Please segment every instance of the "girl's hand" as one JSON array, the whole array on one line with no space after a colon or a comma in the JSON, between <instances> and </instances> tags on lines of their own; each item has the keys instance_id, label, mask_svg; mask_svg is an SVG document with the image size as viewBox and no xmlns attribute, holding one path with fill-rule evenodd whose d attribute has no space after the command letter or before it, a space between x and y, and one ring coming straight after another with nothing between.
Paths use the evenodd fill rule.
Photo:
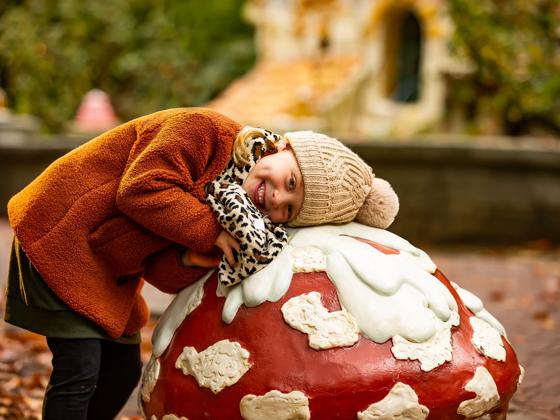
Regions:
<instances>
[{"instance_id":1,"label":"girl's hand","mask_svg":"<svg viewBox=\"0 0 560 420\"><path fill-rule=\"evenodd\" d=\"M221 255L209 254L205 254L201 253L191 250L186 250L182 255L181 260L182 264L186 266L195 266L209 268L217 267L221 259Z\"/></svg>"},{"instance_id":2,"label":"girl's hand","mask_svg":"<svg viewBox=\"0 0 560 420\"><path fill-rule=\"evenodd\" d=\"M239 252L240 246L238 241L226 231L222 230L215 242L215 245L222 250L228 261L231 266L234 267L236 266L234 255L234 251Z\"/></svg>"}]
</instances>

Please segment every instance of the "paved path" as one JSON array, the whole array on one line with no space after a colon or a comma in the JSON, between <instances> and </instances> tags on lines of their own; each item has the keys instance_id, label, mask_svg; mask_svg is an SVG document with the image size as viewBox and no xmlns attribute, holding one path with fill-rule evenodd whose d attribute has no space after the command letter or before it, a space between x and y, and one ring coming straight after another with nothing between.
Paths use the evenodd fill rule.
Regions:
<instances>
[{"instance_id":1,"label":"paved path","mask_svg":"<svg viewBox=\"0 0 560 420\"><path fill-rule=\"evenodd\" d=\"M525 369L525 377L522 385L512 400L508 420L560 420L560 250L535 250L527 249L492 252L469 251L464 249L457 251L439 251L427 250L434 261L450 280L454 281L474 293L482 299L486 307L504 326L521 364Z\"/></svg>"},{"instance_id":2,"label":"paved path","mask_svg":"<svg viewBox=\"0 0 560 420\"><path fill-rule=\"evenodd\" d=\"M485 307L501 321L508 333L508 338L516 351L521 364L525 367L525 380L510 405L509 420L556 420L560 418L560 249L549 249L544 243L519 249L493 250L482 251L477 249L436 249L424 248L447 277L479 296L485 302ZM4 220L0 220L0 279L4 280L7 267L8 253L11 241L11 231ZM169 297L151 289L146 289L144 293L154 311L160 311L169 302ZM137 414L134 396L123 412L129 415Z\"/></svg>"}]
</instances>

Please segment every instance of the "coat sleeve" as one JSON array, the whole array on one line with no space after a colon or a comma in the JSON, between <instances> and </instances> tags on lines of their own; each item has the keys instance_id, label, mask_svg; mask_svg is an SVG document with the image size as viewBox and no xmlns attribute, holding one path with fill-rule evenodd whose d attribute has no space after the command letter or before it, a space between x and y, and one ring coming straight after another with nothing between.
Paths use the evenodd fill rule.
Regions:
<instances>
[{"instance_id":1,"label":"coat sleeve","mask_svg":"<svg viewBox=\"0 0 560 420\"><path fill-rule=\"evenodd\" d=\"M208 272L209 268L197 267L186 267L179 261L185 248L177 244L173 244L158 252L148 257L143 275L144 280L163 292L167 293L174 294L198 280Z\"/></svg>"},{"instance_id":2,"label":"coat sleeve","mask_svg":"<svg viewBox=\"0 0 560 420\"><path fill-rule=\"evenodd\" d=\"M212 248L221 230L211 208L207 203L199 201L191 192L195 183L204 173L215 152L217 143L220 139L216 128L209 117L198 113L184 114L179 113L163 123L159 132L150 140L143 139L141 132L136 142L137 152L133 150L126 169L121 179L116 198L118 208L130 218L158 235L197 251L206 252Z\"/></svg>"}]
</instances>

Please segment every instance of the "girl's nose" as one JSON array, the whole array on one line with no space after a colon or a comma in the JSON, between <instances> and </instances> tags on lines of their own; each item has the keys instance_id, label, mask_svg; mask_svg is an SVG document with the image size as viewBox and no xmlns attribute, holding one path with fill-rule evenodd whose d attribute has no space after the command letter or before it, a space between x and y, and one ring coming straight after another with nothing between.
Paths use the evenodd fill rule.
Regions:
<instances>
[{"instance_id":1,"label":"girl's nose","mask_svg":"<svg viewBox=\"0 0 560 420\"><path fill-rule=\"evenodd\" d=\"M285 200L286 199L285 195L280 189L276 188L275 188L272 195L272 203L271 201L272 206L276 208L281 206Z\"/></svg>"},{"instance_id":2,"label":"girl's nose","mask_svg":"<svg viewBox=\"0 0 560 420\"><path fill-rule=\"evenodd\" d=\"M271 203L270 203L273 208L277 207L279 192L277 188L274 188L272 194L271 199Z\"/></svg>"},{"instance_id":3,"label":"girl's nose","mask_svg":"<svg viewBox=\"0 0 560 420\"><path fill-rule=\"evenodd\" d=\"M271 202L271 209L274 216L275 221L280 222L278 221L283 221L288 218L287 204L286 206L287 200L287 195L279 189L275 189L273 192Z\"/></svg>"}]
</instances>

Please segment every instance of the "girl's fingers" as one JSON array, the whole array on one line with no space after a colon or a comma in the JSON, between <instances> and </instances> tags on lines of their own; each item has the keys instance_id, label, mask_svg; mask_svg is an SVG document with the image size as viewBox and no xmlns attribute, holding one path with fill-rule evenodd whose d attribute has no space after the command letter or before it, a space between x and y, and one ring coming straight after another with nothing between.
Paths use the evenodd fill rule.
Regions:
<instances>
[{"instance_id":1,"label":"girl's fingers","mask_svg":"<svg viewBox=\"0 0 560 420\"><path fill-rule=\"evenodd\" d=\"M235 252L239 252L240 250L240 246L239 242L234 238L235 237L229 236L229 245L237 251Z\"/></svg>"},{"instance_id":2,"label":"girl's fingers","mask_svg":"<svg viewBox=\"0 0 560 420\"><path fill-rule=\"evenodd\" d=\"M234 267L236 266L236 263L233 255L232 248L229 246L228 246L223 249L226 258L231 266Z\"/></svg>"},{"instance_id":3,"label":"girl's fingers","mask_svg":"<svg viewBox=\"0 0 560 420\"><path fill-rule=\"evenodd\" d=\"M210 256L202 254L196 253L194 253L191 257L191 262L195 265L202 267L209 268L215 267L219 265L219 257Z\"/></svg>"},{"instance_id":4,"label":"girl's fingers","mask_svg":"<svg viewBox=\"0 0 560 420\"><path fill-rule=\"evenodd\" d=\"M239 252L240 246L238 242L235 238L225 231L222 231L216 241L216 245L223 251L226 258L231 266L234 267L236 266L236 262L233 254L233 250Z\"/></svg>"},{"instance_id":5,"label":"girl's fingers","mask_svg":"<svg viewBox=\"0 0 560 420\"><path fill-rule=\"evenodd\" d=\"M185 266L195 266L207 268L212 268L218 266L220 260L220 256L213 255L200 253L190 250L188 250L183 254L182 261Z\"/></svg>"}]
</instances>

